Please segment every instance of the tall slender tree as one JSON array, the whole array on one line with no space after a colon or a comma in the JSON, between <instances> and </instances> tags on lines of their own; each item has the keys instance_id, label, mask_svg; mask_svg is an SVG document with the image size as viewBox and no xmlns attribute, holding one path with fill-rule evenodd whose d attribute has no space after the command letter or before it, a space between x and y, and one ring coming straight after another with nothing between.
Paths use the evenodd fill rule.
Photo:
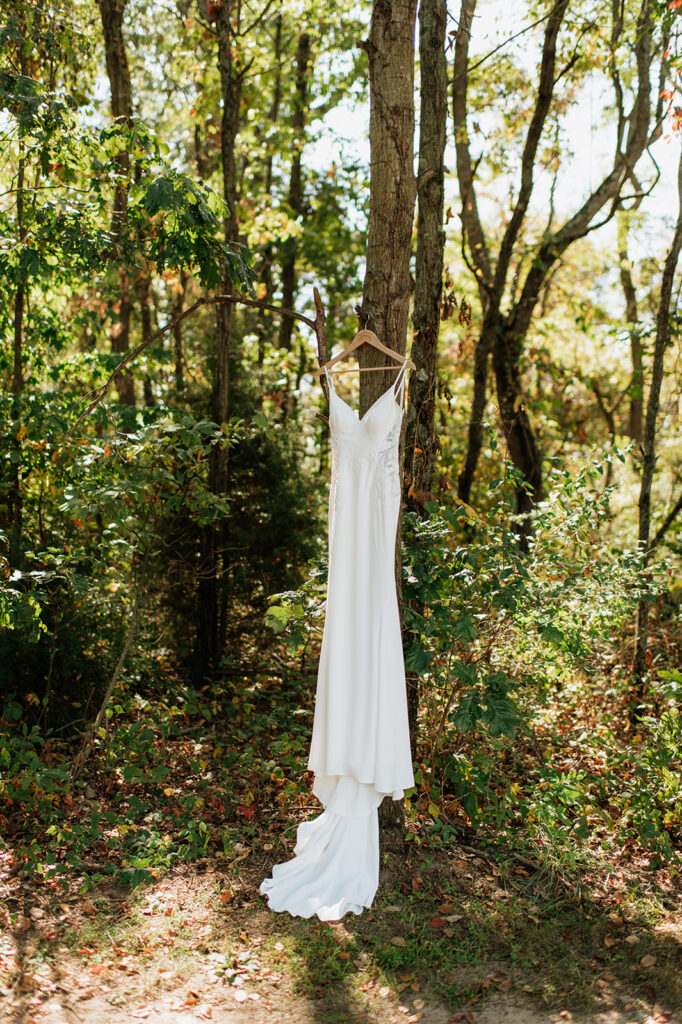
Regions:
<instances>
[{"instance_id":1,"label":"tall slender tree","mask_svg":"<svg viewBox=\"0 0 682 1024\"><path fill-rule=\"evenodd\" d=\"M239 3L210 4L204 0L199 0L199 10L215 33L221 97L221 126L220 130L223 197L226 205L223 230L226 244L232 243L238 239L237 182L235 147L239 127L243 72L235 56L235 35L239 30L237 22ZM207 524L202 530L197 617L196 675L201 677L211 674L217 667L224 643L225 615L224 579L226 564L226 525ZM219 426L227 422L229 414L229 360L234 306L230 303L216 304L216 344L212 399L212 418ZM226 493L228 485L228 451L226 445L214 445L210 453L209 485L214 494ZM232 283L226 265L221 288L222 294L232 294Z\"/></svg>"},{"instance_id":2,"label":"tall slender tree","mask_svg":"<svg viewBox=\"0 0 682 1024\"><path fill-rule=\"evenodd\" d=\"M294 137L288 197L288 204L293 215L297 217L301 215L303 208L302 161L303 138L308 98L308 86L311 58L311 43L309 34L304 32L299 35L296 56L296 85L294 107L291 123ZM282 304L285 308L293 308L297 283L296 264L298 247L295 238L289 238L283 247L281 272ZM292 318L284 317L280 319L279 336L279 348L291 349L292 330L294 325Z\"/></svg>"},{"instance_id":3,"label":"tall slender tree","mask_svg":"<svg viewBox=\"0 0 682 1024\"><path fill-rule=\"evenodd\" d=\"M651 497L656 460L656 438L665 353L670 344L671 324L671 309L674 277L682 248L682 151L678 168L678 217L670 248L666 256L661 281L661 288L656 321L656 330L651 369L651 376L642 443L642 472L638 505L639 511L638 542L645 570L650 558ZM636 618L635 649L632 669L635 685L636 698L641 699L645 691L645 677L647 666L649 601L645 593L638 603Z\"/></svg>"},{"instance_id":4,"label":"tall slender tree","mask_svg":"<svg viewBox=\"0 0 682 1024\"><path fill-rule=\"evenodd\" d=\"M636 163L659 132L664 107L663 90L667 68L665 56L660 56L658 102L652 119L651 72L655 51L666 52L665 24L657 48L652 36L656 29L651 0L641 0L628 51L634 58L633 102L627 114L618 51L625 35L623 5L616 0L611 4L610 70L618 113L613 165L582 205L558 227L548 227L532 248L532 257L510 301L508 294L510 268L528 213L540 143L558 81L576 65L578 48L562 67L557 67L558 38L567 10L568 0L555 0L544 20L543 41L535 102L525 136L518 187L510 215L494 255L484 231L478 207L474 166L468 131L469 45L477 0L462 0L454 54L453 107L457 169L460 193L462 229L468 261L476 280L482 308L482 322L474 353L474 384L466 456L458 483L459 497L468 502L481 447L489 360L492 355L501 423L513 462L521 471L523 480L515 495L522 545L530 529L528 513L543 492L542 461L535 433L524 403L522 364L525 341L538 300L551 272L569 246L611 218L617 210L622 190L633 178Z\"/></svg>"},{"instance_id":5,"label":"tall slender tree","mask_svg":"<svg viewBox=\"0 0 682 1024\"><path fill-rule=\"evenodd\" d=\"M112 118L115 122L128 127L132 126L133 111L130 74L123 28L123 22L127 0L98 0L104 39L107 71L110 86ZM129 271L124 266L118 275L118 313L110 334L112 352L123 355L129 350L132 301L132 291ZM130 170L130 156L127 147L122 147L116 155L119 179L114 191L112 218L112 241L114 251L121 246L124 234L128 201L128 178ZM135 393L133 377L129 370L117 377L116 384L121 402L131 406L135 406Z\"/></svg>"},{"instance_id":6,"label":"tall slender tree","mask_svg":"<svg viewBox=\"0 0 682 1024\"><path fill-rule=\"evenodd\" d=\"M420 106L419 153L417 187L418 208L413 319L413 338L410 354L415 366L409 382L405 427L403 500L406 507L422 513L424 501L430 490L437 444L434 428L434 420L445 235L443 227L444 185L444 159L447 111L447 65L445 51L447 10L445 0L421 0L419 11ZM418 728L419 678L416 673L408 673L407 684L411 742L415 753Z\"/></svg>"},{"instance_id":7,"label":"tall slender tree","mask_svg":"<svg viewBox=\"0 0 682 1024\"><path fill-rule=\"evenodd\" d=\"M445 233L443 227L444 187L444 161L447 109L447 67L445 49L447 11L445 0L422 0L419 11L420 99L420 123L417 192L418 203L417 242L414 280L413 337L410 355L417 368L410 378L406 416L405 449L405 504L419 511L423 505L423 495L430 490L437 444L434 434L434 417Z\"/></svg>"},{"instance_id":8,"label":"tall slender tree","mask_svg":"<svg viewBox=\"0 0 682 1024\"><path fill-rule=\"evenodd\" d=\"M416 0L374 0L369 40L366 44L369 60L370 102L370 199L366 267L362 304L359 312L361 323L375 332L386 346L401 354L405 354L410 300L410 252L416 192L413 164L414 132L414 81ZM360 374L360 413L361 417L394 380L395 372L374 370ZM384 826L401 827L402 811L396 802L386 799L379 818ZM358 351L360 368L384 366L387 358L371 346L364 345ZM399 586L400 575L397 570L396 577Z\"/></svg>"}]
</instances>

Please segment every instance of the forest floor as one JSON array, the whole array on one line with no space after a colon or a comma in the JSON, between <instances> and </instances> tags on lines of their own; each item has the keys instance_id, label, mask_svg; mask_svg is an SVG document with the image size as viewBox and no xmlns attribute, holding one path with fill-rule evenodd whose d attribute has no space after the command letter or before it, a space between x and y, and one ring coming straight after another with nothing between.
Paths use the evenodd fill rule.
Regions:
<instances>
[{"instance_id":1,"label":"forest floor","mask_svg":"<svg viewBox=\"0 0 682 1024\"><path fill-rule=\"evenodd\" d=\"M4 848L0 855L0 1020L20 1024L129 1024L134 1021L317 1024L563 1024L682 1024L682 879L635 845L588 843L576 861L528 853L529 846L491 828L438 835L427 812L412 820L407 841L382 836L380 888L370 911L329 924L271 912L258 887L274 865L292 856L297 823L318 813L305 771L314 678L307 667L297 675L283 662L277 672L262 664L225 690L233 710L226 713L225 696L213 691L200 699L173 697L184 710L124 696L102 749L94 752L78 785L50 800L62 815L59 834L32 826L35 844L51 847L65 871L54 877L27 870L28 820L18 821L17 800L7 811ZM119 875L144 842L146 876L131 888ZM573 730L579 740L586 723L575 716ZM576 701L586 716L590 705L583 695ZM601 690L594 700L603 711L605 697ZM578 758L590 745L575 743Z\"/></svg>"},{"instance_id":2,"label":"forest floor","mask_svg":"<svg viewBox=\"0 0 682 1024\"><path fill-rule=\"evenodd\" d=\"M587 878L580 902L528 874L505 876L491 855L466 848L435 853L384 851L380 889L371 911L332 924L271 913L257 887L271 867L271 857L254 847L238 865L213 860L172 870L156 883L130 891L106 879L84 895L77 886L62 895L33 884L5 878L3 904L16 910L14 927L5 930L0 963L13 970L0 1002L0 1018L20 1024L118 1024L140 1020L183 1023L207 1021L259 1024L265 1021L324 1024L387 1024L419 1021L423 1024L560 1024L565 1021L617 1024L681 1022L682 928L680 890L660 889L654 880L618 872L611 878Z\"/></svg>"}]
</instances>

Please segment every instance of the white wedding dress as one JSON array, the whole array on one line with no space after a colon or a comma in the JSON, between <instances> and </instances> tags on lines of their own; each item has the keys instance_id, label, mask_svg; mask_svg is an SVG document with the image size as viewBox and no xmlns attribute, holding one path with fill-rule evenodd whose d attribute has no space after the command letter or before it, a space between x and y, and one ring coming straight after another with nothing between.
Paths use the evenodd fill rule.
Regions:
<instances>
[{"instance_id":1,"label":"white wedding dress","mask_svg":"<svg viewBox=\"0 0 682 1024\"><path fill-rule=\"evenodd\" d=\"M308 768L315 772L313 791L325 808L318 818L299 824L293 859L273 867L272 876L261 883L260 891L267 895L270 908L306 918L316 914L322 920L337 920L349 911L359 914L373 902L379 879L379 843L378 806L386 794L397 800L414 784L410 745L404 665L395 579L395 549L401 496L398 454L406 368L404 363L394 385L381 395L362 418L335 393L332 377L326 369L330 395L329 419L332 448L332 467L329 503L329 564L326 614L318 675L314 718Z\"/></svg>"}]
</instances>

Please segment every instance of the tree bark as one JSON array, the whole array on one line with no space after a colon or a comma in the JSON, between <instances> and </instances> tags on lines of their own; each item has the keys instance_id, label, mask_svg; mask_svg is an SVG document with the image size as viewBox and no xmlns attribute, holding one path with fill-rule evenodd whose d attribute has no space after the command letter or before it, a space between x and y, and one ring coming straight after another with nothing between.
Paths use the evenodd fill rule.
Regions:
<instances>
[{"instance_id":1,"label":"tree bark","mask_svg":"<svg viewBox=\"0 0 682 1024\"><path fill-rule=\"evenodd\" d=\"M416 0L374 0L369 41L365 44L369 59L370 107L370 205L366 265L362 304L359 310L361 324L374 331L386 346L405 355L410 295L410 250L416 192L413 165L414 131L414 43ZM364 415L372 404L395 380L395 371L360 373L360 416ZM403 803L385 799L379 811L382 829L400 833L404 831ZM367 344L358 349L360 368L386 365L387 357ZM398 594L400 590L399 555L396 551Z\"/></svg>"},{"instance_id":2,"label":"tree bark","mask_svg":"<svg viewBox=\"0 0 682 1024\"><path fill-rule=\"evenodd\" d=\"M296 94L294 110L292 118L292 128L294 133L293 150L288 198L288 203L292 212L297 218L301 215L303 207L303 196L301 166L301 156L303 147L309 73L309 67L311 52L309 34L303 33L299 36L296 59ZM289 308L294 305L297 281L296 262L298 243L294 237L284 242L281 272L282 294L282 305ZM288 318L282 318L279 327L279 348L290 350L294 322Z\"/></svg>"},{"instance_id":3,"label":"tree bark","mask_svg":"<svg viewBox=\"0 0 682 1024\"><path fill-rule=\"evenodd\" d=\"M369 40L366 45L369 59L370 103L370 206L365 279L360 314L361 325L374 331L386 346L401 354L405 354L410 295L410 251L416 190L413 167L414 125L414 40L416 0L374 0ZM361 417L395 379L395 371L361 373L359 407ZM363 345L358 351L360 368L386 365L386 357L371 346Z\"/></svg>"},{"instance_id":4,"label":"tree bark","mask_svg":"<svg viewBox=\"0 0 682 1024\"><path fill-rule=\"evenodd\" d=\"M660 395L663 378L665 353L670 341L670 315L674 277L682 246L682 150L678 168L678 218L670 249L664 263L656 325L656 334L652 361L651 378L642 445L642 473L639 500L639 529L638 542L644 569L649 563L650 551L651 494L656 461L656 425L660 404ZM632 670L636 698L641 701L645 693L647 664L649 603L646 593L638 603L636 615L635 649ZM645 585L649 576L644 572Z\"/></svg>"},{"instance_id":5,"label":"tree bark","mask_svg":"<svg viewBox=\"0 0 682 1024\"><path fill-rule=\"evenodd\" d=\"M413 320L413 339L410 354L416 368L410 377L405 422L405 470L403 478L403 500L406 507L423 515L425 501L429 499L435 458L438 445L434 428L438 344L445 235L443 228L444 186L444 158L447 110L447 68L445 49L447 11L445 0L422 0L419 11L420 85L420 125L417 191L418 209ZM408 711L412 751L415 758L418 732L419 675L407 672Z\"/></svg>"},{"instance_id":6,"label":"tree bark","mask_svg":"<svg viewBox=\"0 0 682 1024\"><path fill-rule=\"evenodd\" d=\"M123 19L127 0L97 0L101 18L105 47L106 63L111 95L111 112L113 120L128 126L132 126L132 105L130 76L123 33ZM119 275L118 289L119 293L117 322L111 327L110 338L112 352L123 355L129 350L131 305L131 285L127 269L121 268ZM127 182L130 166L129 152L124 148L115 158L121 180L115 188L112 216L112 227L113 251L119 249L124 234L127 209ZM117 378L117 388L120 401L127 406L135 406L135 391L132 373L124 373Z\"/></svg>"}]
</instances>

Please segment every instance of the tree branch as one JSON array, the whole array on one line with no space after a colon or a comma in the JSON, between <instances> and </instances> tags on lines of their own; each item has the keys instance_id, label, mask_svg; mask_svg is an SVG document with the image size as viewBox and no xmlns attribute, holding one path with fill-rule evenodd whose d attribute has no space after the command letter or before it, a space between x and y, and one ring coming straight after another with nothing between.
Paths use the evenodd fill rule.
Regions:
<instances>
[{"instance_id":1,"label":"tree branch","mask_svg":"<svg viewBox=\"0 0 682 1024\"><path fill-rule=\"evenodd\" d=\"M653 539L649 547L650 552L656 548L663 539L667 531L674 520L682 509L682 493L675 504L671 509Z\"/></svg>"},{"instance_id":2,"label":"tree branch","mask_svg":"<svg viewBox=\"0 0 682 1024\"><path fill-rule=\"evenodd\" d=\"M483 57L473 64L467 67L467 74L479 67L493 55L497 52L522 35L541 24L550 17L552 12L550 12L525 27L506 39Z\"/></svg>"},{"instance_id":3,"label":"tree branch","mask_svg":"<svg viewBox=\"0 0 682 1024\"><path fill-rule=\"evenodd\" d=\"M528 130L521 163L521 180L518 198L511 218L505 231L500 247L494 278L494 290L501 295L505 285L512 251L527 211L533 187L533 172L538 146L553 94L557 36L568 5L568 0L555 0L545 30L538 90L534 112Z\"/></svg>"},{"instance_id":4,"label":"tree branch","mask_svg":"<svg viewBox=\"0 0 682 1024\"><path fill-rule=\"evenodd\" d=\"M201 298L136 347L128 352L105 382L95 391L95 397L80 416L76 422L66 433L65 439L69 438L86 418L102 400L112 385L128 364L150 345L175 327L201 307L226 303L237 303L271 311L283 316L289 316L304 323L317 333L319 320L314 321L298 312L236 294L215 296Z\"/></svg>"},{"instance_id":5,"label":"tree branch","mask_svg":"<svg viewBox=\"0 0 682 1024\"><path fill-rule=\"evenodd\" d=\"M542 284L552 265L573 242L606 223L612 218L618 208L620 192L624 183L630 176L637 162L649 143L651 85L649 75L651 60L651 24L649 0L641 0L636 32L637 94L627 121L629 126L627 144L623 153L617 137L612 169L574 215L564 222L561 228L540 245L526 278L519 301L511 314L510 321L515 337L523 337L527 332ZM610 201L611 205L608 215L597 224L593 223L595 216Z\"/></svg>"}]
</instances>

